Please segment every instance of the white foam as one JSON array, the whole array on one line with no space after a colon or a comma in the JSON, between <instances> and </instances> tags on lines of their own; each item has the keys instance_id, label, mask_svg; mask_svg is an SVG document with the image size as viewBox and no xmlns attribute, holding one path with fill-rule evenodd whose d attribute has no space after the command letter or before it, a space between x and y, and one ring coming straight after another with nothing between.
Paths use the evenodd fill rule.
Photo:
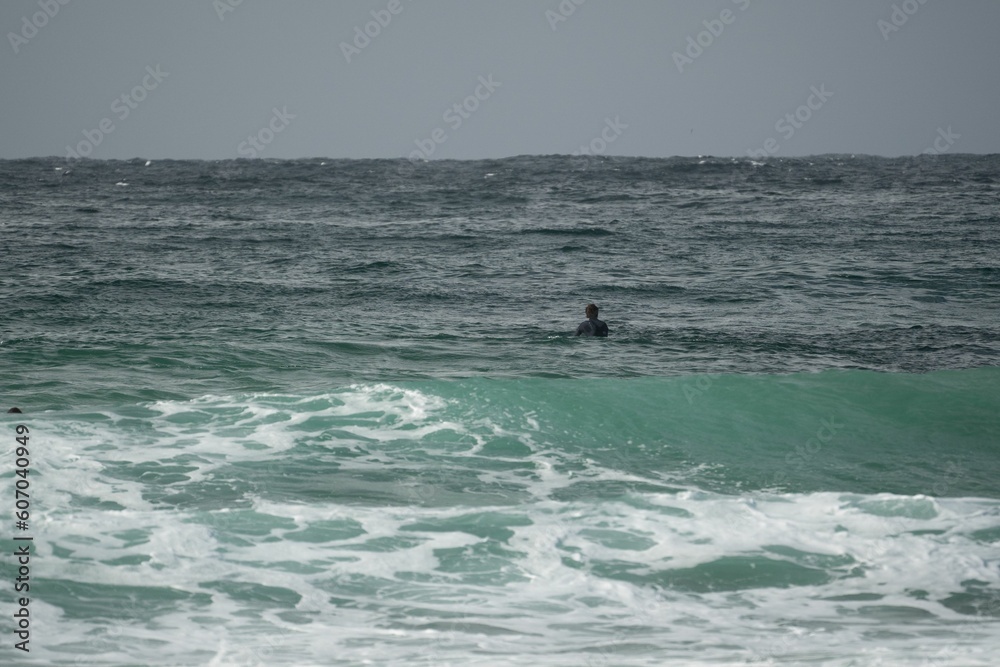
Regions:
<instances>
[{"instance_id":1,"label":"white foam","mask_svg":"<svg viewBox=\"0 0 1000 667\"><path fill-rule=\"evenodd\" d=\"M543 441L530 415L520 433L484 418L461 424L444 398L382 384L362 385L310 398L266 394L155 403L145 421L112 414L38 424L37 474L36 543L47 577L102 586L179 591L196 597L157 608L137 599L134 614L64 615L57 591L41 592L36 614L41 627L59 628L38 642L39 664L61 664L67 655L81 655L91 664L322 665L334 656L346 664L714 665L735 663L853 665L987 665L1000 650L997 617L960 611L955 595L1000 589L997 546L973 538L973 533L1000 527L1000 500L827 493L719 495L694 488L595 499L573 492L574 483L639 482L654 488L651 478L575 460ZM353 456L330 459L345 476L414 469L417 478L401 477L394 492L405 499L404 483L433 487L427 498L448 502L375 505L325 501L292 502L282 494L249 495L231 508L161 502L163 493L213 481L225 465L274 462L274 475L304 441L315 449L348 448ZM717 568L721 558L791 565L815 575L812 582L785 586L776 580L742 584L731 574L717 591L697 584L697 573ZM188 462L187 480L161 486L124 476L130 465L175 464L180 455ZM491 438L516 439L529 449L511 468L476 468ZM508 502L439 487L448 467L476 475L485 488L506 489ZM256 599L227 594L221 581L262 587ZM483 530L508 538L489 542ZM322 535L332 524L346 529Z\"/></svg>"},{"instance_id":2,"label":"white foam","mask_svg":"<svg viewBox=\"0 0 1000 667\"><path fill-rule=\"evenodd\" d=\"M167 587L204 594L203 582L231 580L287 589L304 596L296 609L314 617L311 625L289 624L274 610L258 621L241 616L243 605L211 588L211 607L186 614L179 611L160 620L193 649L212 650L211 664L237 664L248 645L259 647L259 622L270 636L283 636L271 661L280 664L322 664L323 651L335 646L344 659L385 664L426 650L426 627L435 627L437 660L495 665L474 651L499 650L545 665L572 664L552 649L571 652L587 645L608 653L610 664L631 664L627 647L641 643L674 655L690 642L706 646L675 664L715 664L727 654L713 643L745 646L723 662L751 659L783 664L809 654L828 655L823 664L850 664L843 651L854 657L879 655L864 634L872 629L911 634L915 628L942 635L940 641L926 639L920 644L927 655L940 654L940 665L984 664L968 642L990 642L988 621L957 614L937 601L963 588L961 582L971 577L997 586L997 570L986 562L992 548L961 537L973 524L996 526L1000 512L996 502L954 500L935 519L893 519L865 514L837 493L749 499L686 493L645 498L646 510L624 503L539 503L520 509L533 523L512 526L510 573L522 572L502 585L474 584L461 574L441 572L440 550L472 549L484 539L465 533L413 529L420 522L442 523L471 513L469 508L307 506L259 500L253 509L260 514L292 520L297 531L319 521L354 520L366 531L357 537L324 543L273 541L292 531L284 528L253 537L245 547L219 540L219 532L191 522L193 516L175 512L80 512L53 522L48 541L75 549L72 559L44 553L69 579L106 584ZM639 574L705 564L725 555L756 554L775 544L817 554L849 555L865 565L865 574L814 586L691 593L641 585L594 574L600 563L631 562ZM609 528L653 540L648 548L617 548L596 542L586 531ZM863 615L864 608L893 607L924 611L914 619L875 623ZM387 552L358 551L374 539L412 537L412 545ZM126 548L111 534L127 530L151 530L149 542ZM915 656L912 643L896 641L885 655L902 665ZM148 553L153 560L137 566L105 565L113 556ZM320 573L300 574L278 565L286 561L323 566ZM82 637L92 623L62 620L70 636ZM360 604L347 612L330 603L330 597L357 597ZM884 597L876 601L825 598L874 593ZM150 630L128 625L124 635L138 638ZM933 526L945 531L942 535L912 535ZM413 627L386 627L392 616ZM926 599L915 599L908 591L927 590ZM513 509L499 506L492 511L510 515ZM344 589L344 582L367 582Z\"/></svg>"}]
</instances>

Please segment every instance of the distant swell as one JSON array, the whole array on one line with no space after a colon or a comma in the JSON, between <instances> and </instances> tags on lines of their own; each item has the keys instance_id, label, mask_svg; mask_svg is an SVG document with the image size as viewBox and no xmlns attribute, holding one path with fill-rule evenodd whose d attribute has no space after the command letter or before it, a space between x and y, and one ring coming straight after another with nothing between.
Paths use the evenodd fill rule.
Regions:
<instances>
[{"instance_id":1,"label":"distant swell","mask_svg":"<svg viewBox=\"0 0 1000 667\"><path fill-rule=\"evenodd\" d=\"M527 235L558 236L604 237L614 235L613 231L608 230L601 228L581 228L577 227L569 228L560 228L542 227L544 228L526 229L520 230L520 233Z\"/></svg>"}]
</instances>

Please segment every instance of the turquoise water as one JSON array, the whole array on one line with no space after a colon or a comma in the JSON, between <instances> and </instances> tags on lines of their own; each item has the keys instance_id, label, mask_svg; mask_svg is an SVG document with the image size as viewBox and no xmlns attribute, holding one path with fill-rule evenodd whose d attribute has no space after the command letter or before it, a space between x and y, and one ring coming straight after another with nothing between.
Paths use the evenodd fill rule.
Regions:
<instances>
[{"instance_id":1,"label":"turquoise water","mask_svg":"<svg viewBox=\"0 0 1000 667\"><path fill-rule=\"evenodd\" d=\"M30 427L32 560L31 653L16 652L6 631L3 665L360 665L992 665L1000 643L1000 390L995 157L888 160L837 156L783 161L532 158L418 165L392 162L0 162L3 245L0 399L25 413L0 416L0 488L14 489L15 424ZM570 337L588 301L598 302L613 334L605 341ZM0 558L0 576L12 583L17 565Z\"/></svg>"}]
</instances>

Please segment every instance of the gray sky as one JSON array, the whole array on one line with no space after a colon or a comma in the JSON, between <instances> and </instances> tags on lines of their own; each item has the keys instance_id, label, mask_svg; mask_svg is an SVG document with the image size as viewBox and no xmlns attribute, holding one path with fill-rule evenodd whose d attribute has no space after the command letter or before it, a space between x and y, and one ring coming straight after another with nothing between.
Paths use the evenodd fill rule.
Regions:
<instances>
[{"instance_id":1,"label":"gray sky","mask_svg":"<svg viewBox=\"0 0 1000 667\"><path fill-rule=\"evenodd\" d=\"M962 153L1000 153L1000 0L4 0L0 6L1 158L81 154L96 158L375 157L488 158L525 154L568 154L580 151L639 156L772 154L782 156L833 153L912 155L931 149Z\"/></svg>"}]
</instances>

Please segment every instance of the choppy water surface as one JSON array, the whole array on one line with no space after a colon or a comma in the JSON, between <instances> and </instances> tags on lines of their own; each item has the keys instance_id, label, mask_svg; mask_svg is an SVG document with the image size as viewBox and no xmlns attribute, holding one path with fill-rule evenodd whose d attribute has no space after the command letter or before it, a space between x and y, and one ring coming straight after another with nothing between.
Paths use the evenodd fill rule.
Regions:
<instances>
[{"instance_id":1,"label":"choppy water surface","mask_svg":"<svg viewBox=\"0 0 1000 667\"><path fill-rule=\"evenodd\" d=\"M4 664L169 665L516 665L992 665L1000 646L1000 349L997 157L966 156L902 159L828 156L797 160L529 158L477 162L333 161L118 162L0 161L0 400L26 413L2 416L0 486L14 489L14 425L26 424L32 437L32 652L3 648ZM612 331L608 340L572 338L587 302L597 302ZM0 558L0 576L13 582L15 565Z\"/></svg>"}]
</instances>

